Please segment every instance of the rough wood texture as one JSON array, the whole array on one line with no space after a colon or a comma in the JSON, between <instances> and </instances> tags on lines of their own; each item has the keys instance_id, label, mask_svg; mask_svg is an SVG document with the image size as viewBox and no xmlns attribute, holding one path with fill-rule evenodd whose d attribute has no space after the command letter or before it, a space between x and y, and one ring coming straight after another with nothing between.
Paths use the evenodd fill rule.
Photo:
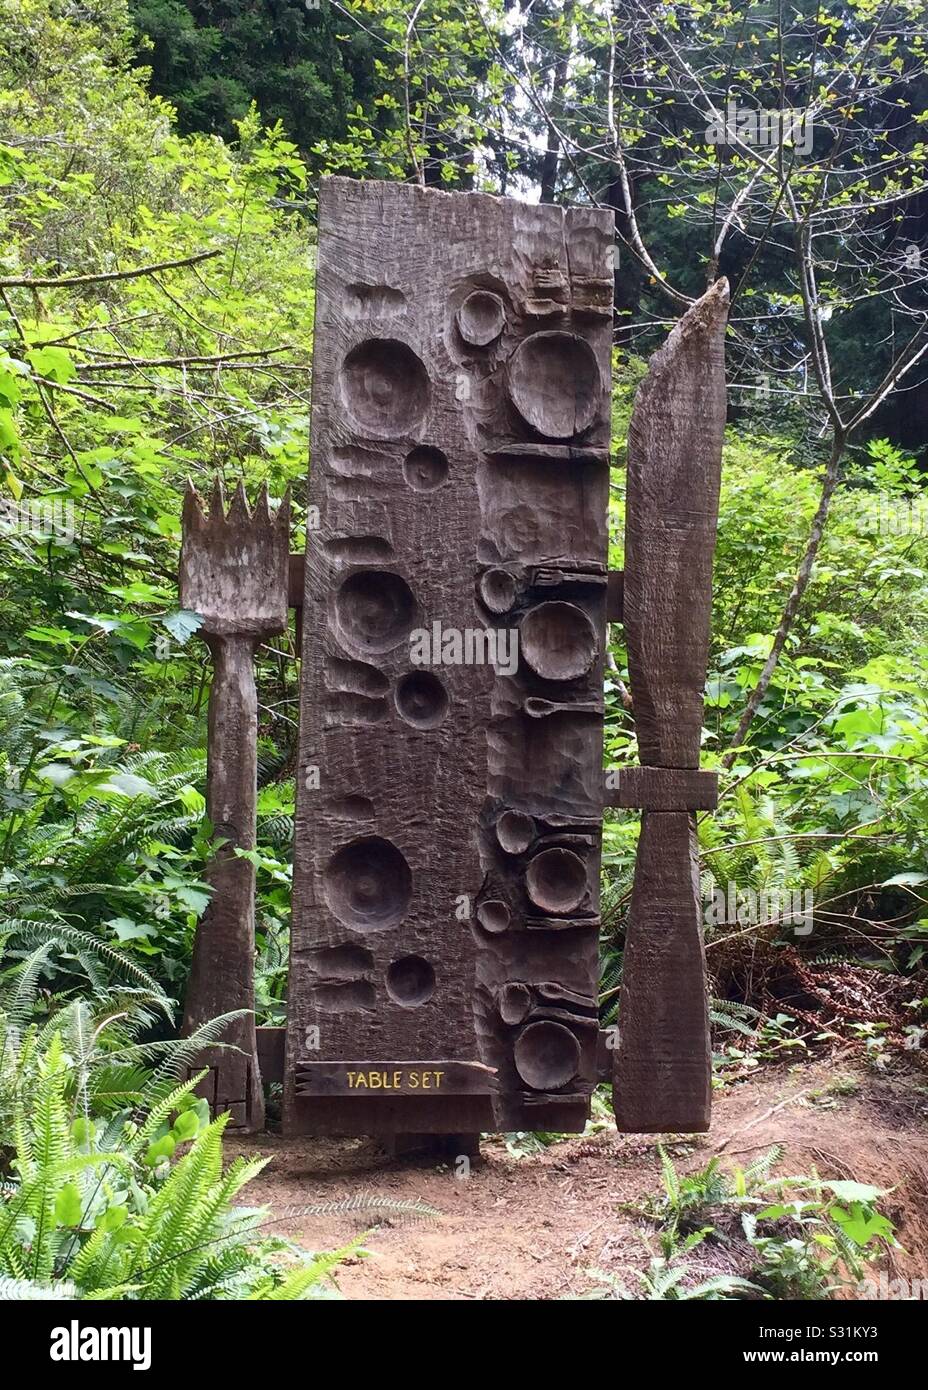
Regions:
<instances>
[{"instance_id":1,"label":"rough wood texture","mask_svg":"<svg viewBox=\"0 0 928 1390\"><path fill-rule=\"evenodd\" d=\"M284 1124L291 1133L468 1134L489 1128L583 1129L596 1076L596 1037L583 1004L596 990L602 783L602 682L605 634L611 313L612 214L337 178L323 180L320 191L310 500L322 523L308 538L303 615L305 627ZM425 1056L495 1069L495 1085L476 1095L368 1088L366 1094L303 1095L305 1063L412 1068ZM518 665L413 662L411 634L434 626L460 634L521 633ZM500 987L525 984L531 1008L514 1024L499 1013ZM558 1002L541 995L548 981L564 991Z\"/></svg>"},{"instance_id":2,"label":"rough wood texture","mask_svg":"<svg viewBox=\"0 0 928 1390\"><path fill-rule=\"evenodd\" d=\"M264 492L252 517L240 487L226 516L222 489L217 482L208 518L191 486L185 497L180 575L180 604L202 616L199 634L208 644L213 666L208 722L207 812L219 845L205 873L213 894L197 930L185 1002L183 1027L186 1034L217 1016L237 1010L253 1011L228 1026L222 1040L226 1046L206 1049L199 1063L210 1067L208 1099L216 1112L232 1111L232 1127L251 1131L263 1128L264 1106L254 1022L254 866L234 853L236 848L253 849L255 842L257 743L257 703L254 675L254 649L259 640L286 628L289 504L286 500L272 520Z\"/></svg>"},{"instance_id":3,"label":"rough wood texture","mask_svg":"<svg viewBox=\"0 0 928 1390\"><path fill-rule=\"evenodd\" d=\"M624 619L640 763L677 768L698 767L711 608L711 580L717 521L722 441L726 412L724 341L729 295L727 281L721 280L683 316L653 359L637 392L629 432L625 550Z\"/></svg>"},{"instance_id":4,"label":"rough wood texture","mask_svg":"<svg viewBox=\"0 0 928 1390\"><path fill-rule=\"evenodd\" d=\"M726 407L724 343L729 292L723 279L687 312L655 356L637 393L629 434L624 595L624 619L633 706L641 764L674 771L698 769L711 604L711 584ZM695 830L684 789L678 808L643 812L625 949L613 1093L618 1128L630 1132L701 1131L709 1126L711 1066ZM638 778L658 793L661 785L642 770Z\"/></svg>"},{"instance_id":5,"label":"rough wood texture","mask_svg":"<svg viewBox=\"0 0 928 1390\"><path fill-rule=\"evenodd\" d=\"M607 621L621 623L623 619L624 607L624 571L618 570L608 572L607 607Z\"/></svg>"},{"instance_id":6,"label":"rough wood texture","mask_svg":"<svg viewBox=\"0 0 928 1390\"><path fill-rule=\"evenodd\" d=\"M684 812L647 812L643 814L624 957L614 1098L617 1129L627 1132L701 1132L709 1128L710 1110L711 1060L707 1017L697 849L692 817Z\"/></svg>"},{"instance_id":7,"label":"rough wood texture","mask_svg":"<svg viewBox=\"0 0 928 1390\"><path fill-rule=\"evenodd\" d=\"M645 767L628 767L618 771L617 786L610 787L607 780L605 795L607 805L618 808L637 808L656 811L685 810L714 810L718 801L718 776L716 772L694 769L680 769Z\"/></svg>"},{"instance_id":8,"label":"rough wood texture","mask_svg":"<svg viewBox=\"0 0 928 1390\"><path fill-rule=\"evenodd\" d=\"M288 578L288 606L295 610L294 641L295 653L298 659L302 654L302 645L303 595L305 584L305 555L291 553L289 557Z\"/></svg>"},{"instance_id":9,"label":"rough wood texture","mask_svg":"<svg viewBox=\"0 0 928 1390\"><path fill-rule=\"evenodd\" d=\"M256 1028L257 1053L263 1084L283 1082L285 1057L286 1031L285 1026L273 1025L261 1025Z\"/></svg>"}]
</instances>

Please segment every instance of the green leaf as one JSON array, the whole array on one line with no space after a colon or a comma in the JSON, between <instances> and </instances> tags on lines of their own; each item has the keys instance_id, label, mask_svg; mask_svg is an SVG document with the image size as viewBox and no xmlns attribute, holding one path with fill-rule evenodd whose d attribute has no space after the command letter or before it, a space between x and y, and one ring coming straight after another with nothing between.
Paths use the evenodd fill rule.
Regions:
<instances>
[{"instance_id":1,"label":"green leaf","mask_svg":"<svg viewBox=\"0 0 928 1390\"><path fill-rule=\"evenodd\" d=\"M63 1185L56 1198L55 1205L55 1218L58 1223L65 1226L78 1226L82 1219L82 1205L80 1188L76 1182L71 1181Z\"/></svg>"},{"instance_id":2,"label":"green leaf","mask_svg":"<svg viewBox=\"0 0 928 1390\"><path fill-rule=\"evenodd\" d=\"M859 1246L865 1246L872 1240L881 1238L890 1241L893 1236L893 1225L887 1218L863 1203L853 1202L849 1210L836 1206L830 1209L831 1216L847 1237Z\"/></svg>"},{"instance_id":3,"label":"green leaf","mask_svg":"<svg viewBox=\"0 0 928 1390\"><path fill-rule=\"evenodd\" d=\"M11 411L7 409L0 409L0 452L4 453L13 458L19 458L19 435Z\"/></svg>"},{"instance_id":4,"label":"green leaf","mask_svg":"<svg viewBox=\"0 0 928 1390\"><path fill-rule=\"evenodd\" d=\"M100 614L86 614L76 610L66 610L66 615L85 623L105 633L116 631L123 625L120 619Z\"/></svg>"},{"instance_id":5,"label":"green leaf","mask_svg":"<svg viewBox=\"0 0 928 1390\"><path fill-rule=\"evenodd\" d=\"M127 1208L123 1205L110 1207L100 1215L96 1224L105 1231L111 1233L120 1229L125 1223L128 1217Z\"/></svg>"},{"instance_id":6,"label":"green leaf","mask_svg":"<svg viewBox=\"0 0 928 1390\"><path fill-rule=\"evenodd\" d=\"M70 647L75 640L75 634L68 630L55 627L31 627L25 630L24 636L33 641L58 646Z\"/></svg>"},{"instance_id":7,"label":"green leaf","mask_svg":"<svg viewBox=\"0 0 928 1390\"><path fill-rule=\"evenodd\" d=\"M178 1142L182 1142L192 1139L200 1130L200 1118L193 1109L181 1112L177 1117L172 1127L172 1132Z\"/></svg>"},{"instance_id":8,"label":"green leaf","mask_svg":"<svg viewBox=\"0 0 928 1390\"><path fill-rule=\"evenodd\" d=\"M38 375L60 384L66 383L77 374L77 368L68 352L61 347L49 346L30 350L26 355Z\"/></svg>"},{"instance_id":9,"label":"green leaf","mask_svg":"<svg viewBox=\"0 0 928 1390\"><path fill-rule=\"evenodd\" d=\"M199 916L210 903L210 894L184 885L176 888L175 892L178 899Z\"/></svg>"},{"instance_id":10,"label":"green leaf","mask_svg":"<svg viewBox=\"0 0 928 1390\"><path fill-rule=\"evenodd\" d=\"M170 1159L174 1154L176 1147L176 1140L169 1132L148 1146L144 1162L151 1167L155 1167L165 1159Z\"/></svg>"},{"instance_id":11,"label":"green leaf","mask_svg":"<svg viewBox=\"0 0 928 1390\"><path fill-rule=\"evenodd\" d=\"M137 923L130 919L123 917L118 917L110 920L105 924L112 928L118 939L122 942L141 939L146 939L157 933L153 926Z\"/></svg>"},{"instance_id":12,"label":"green leaf","mask_svg":"<svg viewBox=\"0 0 928 1390\"><path fill-rule=\"evenodd\" d=\"M756 1221L773 1221L778 1220L787 1215L791 1215L793 1211L792 1207L787 1206L780 1204L775 1204L765 1208L756 1214Z\"/></svg>"},{"instance_id":13,"label":"green leaf","mask_svg":"<svg viewBox=\"0 0 928 1390\"><path fill-rule=\"evenodd\" d=\"M886 1195L886 1189L851 1181L841 1180L822 1182L821 1186L833 1194L840 1202L873 1202L879 1198Z\"/></svg>"},{"instance_id":14,"label":"green leaf","mask_svg":"<svg viewBox=\"0 0 928 1390\"><path fill-rule=\"evenodd\" d=\"M8 468L4 470L4 481L17 502L21 499L23 492L23 485L19 478L15 475ZM8 518L10 513L7 513Z\"/></svg>"},{"instance_id":15,"label":"green leaf","mask_svg":"<svg viewBox=\"0 0 928 1390\"><path fill-rule=\"evenodd\" d=\"M0 403L6 410L10 411L14 409L20 400L20 386L15 373L4 368L0 368Z\"/></svg>"},{"instance_id":16,"label":"green leaf","mask_svg":"<svg viewBox=\"0 0 928 1390\"><path fill-rule=\"evenodd\" d=\"M167 590L162 586L153 584L140 580L135 580L131 584L107 586L107 591L128 604L141 604L152 603L167 597Z\"/></svg>"},{"instance_id":17,"label":"green leaf","mask_svg":"<svg viewBox=\"0 0 928 1390\"><path fill-rule=\"evenodd\" d=\"M86 1145L94 1135L95 1131L95 1127L93 1121L85 1116L78 1116L74 1121L72 1125L72 1133L76 1143L80 1146Z\"/></svg>"},{"instance_id":18,"label":"green leaf","mask_svg":"<svg viewBox=\"0 0 928 1390\"><path fill-rule=\"evenodd\" d=\"M63 786L70 781L77 775L75 769L67 764L55 763L49 763L39 767L36 771L37 776L57 787Z\"/></svg>"},{"instance_id":19,"label":"green leaf","mask_svg":"<svg viewBox=\"0 0 928 1390\"><path fill-rule=\"evenodd\" d=\"M181 534L181 525L179 517L172 513L164 513L158 515L155 519L155 524L160 534L172 538L179 538Z\"/></svg>"},{"instance_id":20,"label":"green leaf","mask_svg":"<svg viewBox=\"0 0 928 1390\"><path fill-rule=\"evenodd\" d=\"M147 780L131 773L119 772L112 775L98 787L98 791L105 792L114 792L124 796L135 797L142 796L151 797L157 794L157 788Z\"/></svg>"},{"instance_id":21,"label":"green leaf","mask_svg":"<svg viewBox=\"0 0 928 1390\"><path fill-rule=\"evenodd\" d=\"M162 616L161 623L174 638L182 645L186 643L190 636L201 627L203 620L199 614L189 610L181 610Z\"/></svg>"}]
</instances>

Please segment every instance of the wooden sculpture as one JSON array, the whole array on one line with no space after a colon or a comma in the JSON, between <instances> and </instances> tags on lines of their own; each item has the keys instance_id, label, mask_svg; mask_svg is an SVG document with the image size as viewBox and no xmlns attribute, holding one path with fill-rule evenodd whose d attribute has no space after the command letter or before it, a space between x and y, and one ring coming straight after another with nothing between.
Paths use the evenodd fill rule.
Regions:
<instances>
[{"instance_id":1,"label":"wooden sculpture","mask_svg":"<svg viewBox=\"0 0 928 1390\"><path fill-rule=\"evenodd\" d=\"M255 871L252 862L235 854L236 849L251 850L255 844L257 747L257 709L253 656L258 642L286 629L289 537L289 502L286 498L272 518L264 489L252 516L240 485L226 515L222 486L216 482L208 517L191 485L185 496L180 574L180 604L202 616L199 634L208 644L214 672L209 696L207 810L218 846L205 874L212 889L211 901L197 929L184 1009L185 1033L218 1016L237 1010L250 1011L229 1025L221 1047L208 1049L200 1060L210 1069L206 1094L215 1112L230 1111L232 1127L248 1131L264 1128L264 1099L257 1056L254 1012L254 919Z\"/></svg>"},{"instance_id":2,"label":"wooden sculpture","mask_svg":"<svg viewBox=\"0 0 928 1390\"><path fill-rule=\"evenodd\" d=\"M583 1129L597 1072L597 1001L606 577L613 224L610 213L332 178L320 190L310 500L323 521L307 546L303 611L304 644L284 1125L303 1133L474 1134L485 1129ZM518 662L480 660L493 638L497 657L515 633Z\"/></svg>"},{"instance_id":3,"label":"wooden sculpture","mask_svg":"<svg viewBox=\"0 0 928 1390\"><path fill-rule=\"evenodd\" d=\"M688 311L653 358L638 391L629 432L623 613L640 768L622 774L613 804L643 808L625 950L614 1078L615 1119L619 1130L699 1132L709 1127L711 1067L694 810L716 806L716 775L698 771L711 606L711 585L726 408L724 342L729 294L723 279Z\"/></svg>"},{"instance_id":4,"label":"wooden sculpture","mask_svg":"<svg viewBox=\"0 0 928 1390\"><path fill-rule=\"evenodd\" d=\"M613 215L332 177L321 181L309 504L321 525L309 531L305 561L288 556L288 503L271 519L264 496L252 517L240 489L227 516L219 489L207 519L192 488L185 502L180 601L201 614L214 668L209 724L208 810L217 838L211 903L197 934L185 1026L253 1004L254 868L234 851L254 846L256 725L255 643L285 628L289 600L304 631L287 1043L262 1033L262 1056L284 1084L284 1125L290 1133L473 1136L486 1129L582 1131L594 1085L609 1067L597 1012L601 825L604 803L643 809L626 949L613 1089L619 1129L694 1132L708 1127L710 1064L694 811L715 806L717 780L699 762L725 397L723 347L729 290L722 280L691 308L653 359L636 399L629 444L625 574L607 573ZM624 620L640 762L606 793L602 768L606 620ZM253 1017L247 1015L209 1055L212 1103L244 1128L260 1128L263 1108Z\"/></svg>"}]
</instances>

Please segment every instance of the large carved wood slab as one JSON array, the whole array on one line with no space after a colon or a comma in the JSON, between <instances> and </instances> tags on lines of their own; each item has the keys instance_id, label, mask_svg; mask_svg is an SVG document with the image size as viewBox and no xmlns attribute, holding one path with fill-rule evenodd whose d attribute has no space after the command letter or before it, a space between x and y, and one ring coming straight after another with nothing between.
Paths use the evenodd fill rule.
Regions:
<instances>
[{"instance_id":1,"label":"large carved wood slab","mask_svg":"<svg viewBox=\"0 0 928 1390\"><path fill-rule=\"evenodd\" d=\"M711 586L726 409L724 342L729 295L727 281L721 280L685 314L652 360L637 393L629 434L623 610L634 715L642 770L626 779L631 795L616 802L650 807L643 812L627 931L613 1087L617 1126L629 1132L706 1130L710 1119L711 1061L695 825L690 807L714 804L714 779L698 772L711 606ZM711 782L711 797L701 789Z\"/></svg>"},{"instance_id":2,"label":"large carved wood slab","mask_svg":"<svg viewBox=\"0 0 928 1390\"><path fill-rule=\"evenodd\" d=\"M612 214L340 179L321 183L309 502L319 508L320 529L310 532L305 571L300 749L284 1119L290 1132L451 1134L491 1128L582 1129L596 1077L596 1003L602 780L602 682L605 645ZM435 664L455 651L438 640L425 663L413 661L415 633L518 633L518 664ZM355 1087L346 1074L402 1078L440 1070L459 1080L452 1092L408 1084Z\"/></svg>"}]
</instances>

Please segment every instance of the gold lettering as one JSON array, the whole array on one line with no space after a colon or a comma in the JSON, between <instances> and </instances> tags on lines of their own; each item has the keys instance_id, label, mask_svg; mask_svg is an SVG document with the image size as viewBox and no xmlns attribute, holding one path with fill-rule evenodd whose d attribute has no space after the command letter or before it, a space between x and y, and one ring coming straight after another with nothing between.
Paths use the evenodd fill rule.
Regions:
<instances>
[{"instance_id":1,"label":"gold lettering","mask_svg":"<svg viewBox=\"0 0 928 1390\"><path fill-rule=\"evenodd\" d=\"M353 1091L362 1089L396 1091L437 1090L442 1088L446 1071L436 1069L408 1070L404 1068L389 1071L372 1069L367 1071L345 1070L348 1091Z\"/></svg>"}]
</instances>

